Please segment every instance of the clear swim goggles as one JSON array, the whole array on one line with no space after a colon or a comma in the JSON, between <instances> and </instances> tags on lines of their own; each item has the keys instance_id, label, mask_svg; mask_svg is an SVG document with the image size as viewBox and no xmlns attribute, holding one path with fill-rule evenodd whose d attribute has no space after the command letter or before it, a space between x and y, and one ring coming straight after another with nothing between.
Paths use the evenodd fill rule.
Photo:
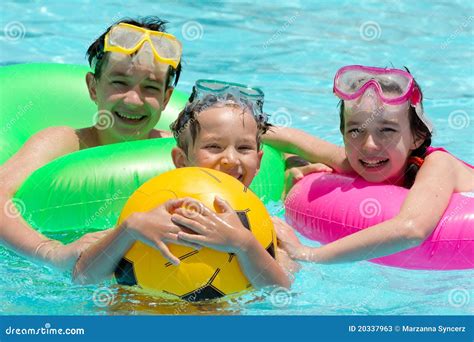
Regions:
<instances>
[{"instance_id":1,"label":"clear swim goggles","mask_svg":"<svg viewBox=\"0 0 474 342\"><path fill-rule=\"evenodd\" d=\"M199 79L195 84L191 95L184 109L183 114L179 116L178 120L172 124L171 129L174 132L175 138L178 138L184 128L191 118L195 118L198 113L217 104L226 104L239 105L240 107L249 109L254 116L257 122L267 122L267 115L263 112L264 94L262 90L258 88L253 88L242 84L213 80Z\"/></svg>"},{"instance_id":2,"label":"clear swim goggles","mask_svg":"<svg viewBox=\"0 0 474 342\"><path fill-rule=\"evenodd\" d=\"M148 42L153 52L154 57L158 61L169 65L176 69L180 61L182 50L182 44L172 35L167 33L150 30L126 23L120 23L112 27L105 37L104 48L104 52L117 52L129 55L132 54L141 48L145 42Z\"/></svg>"},{"instance_id":3,"label":"clear swim goggles","mask_svg":"<svg viewBox=\"0 0 474 342\"><path fill-rule=\"evenodd\" d=\"M342 100L353 100L358 98L364 94L369 88L373 88L384 103L392 105L398 105L410 101L411 106L415 108L417 114L420 119L431 132L433 127L431 123L425 116L421 105L422 95L411 74L406 71L398 69L381 68L356 65L341 67L335 75L333 89L334 93Z\"/></svg>"},{"instance_id":4,"label":"clear swim goggles","mask_svg":"<svg viewBox=\"0 0 474 342\"><path fill-rule=\"evenodd\" d=\"M188 101L189 105L197 101L214 102L233 102L242 106L250 109L256 118L260 120L266 120L266 116L263 112L264 94L260 88L247 86L242 84L215 80L199 79L195 84L191 95Z\"/></svg>"}]
</instances>

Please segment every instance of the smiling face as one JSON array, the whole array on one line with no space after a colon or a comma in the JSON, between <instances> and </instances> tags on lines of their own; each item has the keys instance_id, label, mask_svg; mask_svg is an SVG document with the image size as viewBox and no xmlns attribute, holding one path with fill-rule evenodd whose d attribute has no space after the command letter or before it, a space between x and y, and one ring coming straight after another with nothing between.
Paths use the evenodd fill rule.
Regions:
<instances>
[{"instance_id":1,"label":"smiling face","mask_svg":"<svg viewBox=\"0 0 474 342\"><path fill-rule=\"evenodd\" d=\"M258 150L257 139L257 124L252 114L247 110L243 111L241 107L232 105L210 107L197 114L199 129L194 143L188 128L181 134L185 134L188 142L188 152L176 147L173 151L173 159L176 167L193 166L206 167L226 173L241 181L245 186L249 186L259 169L263 152Z\"/></svg>"},{"instance_id":2,"label":"smiling face","mask_svg":"<svg viewBox=\"0 0 474 342\"><path fill-rule=\"evenodd\" d=\"M348 160L353 169L366 180L370 182L387 182L395 184L403 183L407 160L411 152L420 146L423 140L415 137L410 127L409 114L409 103L398 105L385 105L376 94L369 89L364 95L354 101L344 101L344 122L343 137Z\"/></svg>"},{"instance_id":3,"label":"smiling face","mask_svg":"<svg viewBox=\"0 0 474 342\"><path fill-rule=\"evenodd\" d=\"M166 89L166 84L168 73L168 65L160 63L142 63L132 56L116 53L109 53L99 79L95 79L92 74L88 74L87 81L91 98L97 104L99 115L108 117L103 121L113 123L108 127L98 132L108 136L109 140L121 141L147 138L159 119L171 95L173 88ZM101 123L100 116L96 119Z\"/></svg>"}]
</instances>

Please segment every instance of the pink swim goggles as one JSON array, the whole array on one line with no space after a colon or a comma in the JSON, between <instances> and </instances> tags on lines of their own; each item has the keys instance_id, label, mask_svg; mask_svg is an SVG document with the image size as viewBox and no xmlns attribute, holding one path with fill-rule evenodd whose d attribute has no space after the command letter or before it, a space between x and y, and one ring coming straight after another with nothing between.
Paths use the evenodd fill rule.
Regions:
<instances>
[{"instance_id":1,"label":"pink swim goggles","mask_svg":"<svg viewBox=\"0 0 474 342\"><path fill-rule=\"evenodd\" d=\"M335 76L333 90L338 97L343 100L354 100L361 96L371 87L375 90L382 101L387 104L394 105L398 105L410 101L410 104L415 108L419 118L427 127L432 132L432 125L424 115L421 104L422 99L422 95L411 74L404 70L351 65L340 68Z\"/></svg>"}]
</instances>

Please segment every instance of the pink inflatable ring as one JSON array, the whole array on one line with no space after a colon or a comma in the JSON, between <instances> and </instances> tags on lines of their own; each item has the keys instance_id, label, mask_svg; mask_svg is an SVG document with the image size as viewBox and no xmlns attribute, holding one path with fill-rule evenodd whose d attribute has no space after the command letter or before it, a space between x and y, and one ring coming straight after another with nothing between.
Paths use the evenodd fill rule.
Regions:
<instances>
[{"instance_id":1,"label":"pink inflatable ring","mask_svg":"<svg viewBox=\"0 0 474 342\"><path fill-rule=\"evenodd\" d=\"M327 173L315 173L305 177L294 186L285 201L286 215L287 222L307 238L326 244L392 218L397 215L409 189L391 185L369 183L362 179L343 175ZM387 256L371 260L379 264L410 269L433 270L457 270L474 268L474 193L455 193L452 197L449 205L434 231L421 245L410 249Z\"/></svg>"}]
</instances>

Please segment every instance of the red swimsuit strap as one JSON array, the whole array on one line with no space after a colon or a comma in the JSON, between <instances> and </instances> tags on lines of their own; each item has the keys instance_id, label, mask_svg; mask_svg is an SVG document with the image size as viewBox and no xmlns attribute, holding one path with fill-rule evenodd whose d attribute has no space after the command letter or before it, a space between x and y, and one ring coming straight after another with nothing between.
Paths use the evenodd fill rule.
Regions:
<instances>
[{"instance_id":1,"label":"red swimsuit strap","mask_svg":"<svg viewBox=\"0 0 474 342\"><path fill-rule=\"evenodd\" d=\"M414 164L418 166L419 169L422 165L424 161L424 159L420 157L414 156L408 158L408 163L410 164Z\"/></svg>"}]
</instances>

